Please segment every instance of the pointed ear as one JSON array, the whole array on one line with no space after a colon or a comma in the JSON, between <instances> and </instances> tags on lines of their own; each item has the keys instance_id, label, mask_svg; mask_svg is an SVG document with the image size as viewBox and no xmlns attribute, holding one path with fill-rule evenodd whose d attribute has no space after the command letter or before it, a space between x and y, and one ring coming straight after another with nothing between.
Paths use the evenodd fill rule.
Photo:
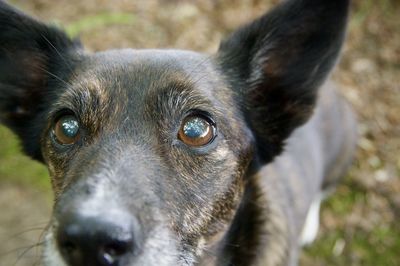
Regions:
<instances>
[{"instance_id":1,"label":"pointed ear","mask_svg":"<svg viewBox=\"0 0 400 266\"><path fill-rule=\"evenodd\" d=\"M46 107L46 97L50 92L51 83L67 71L69 57L72 52L79 48L79 44L69 39L66 34L55 28L47 26L23 14L1 1L0 2L0 122L6 125L18 135L22 141L23 146L26 153L36 159L41 160L41 155L39 147L40 132L38 128L41 121L36 118Z\"/></svg>"},{"instance_id":2,"label":"pointed ear","mask_svg":"<svg viewBox=\"0 0 400 266\"><path fill-rule=\"evenodd\" d=\"M217 57L218 64L231 86L235 90L247 121L256 138L261 161L266 162L281 151L284 141L295 128L305 123L312 113L316 100L318 88L326 78L336 61L344 38L349 4L347 0L328 1L324 0L288 0L283 2L271 11L252 23L236 31L226 40L221 43Z\"/></svg>"}]
</instances>

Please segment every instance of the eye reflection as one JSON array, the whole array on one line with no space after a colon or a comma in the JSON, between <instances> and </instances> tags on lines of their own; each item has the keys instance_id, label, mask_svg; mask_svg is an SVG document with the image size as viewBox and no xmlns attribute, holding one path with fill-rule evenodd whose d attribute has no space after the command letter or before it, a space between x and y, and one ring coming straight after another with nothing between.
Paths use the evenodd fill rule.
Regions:
<instances>
[{"instance_id":1,"label":"eye reflection","mask_svg":"<svg viewBox=\"0 0 400 266\"><path fill-rule=\"evenodd\" d=\"M195 117L189 120L184 124L183 131L186 136L190 138L201 138L207 135L208 134L210 130L210 126L205 120L198 117Z\"/></svg>"},{"instance_id":2,"label":"eye reflection","mask_svg":"<svg viewBox=\"0 0 400 266\"><path fill-rule=\"evenodd\" d=\"M184 119L182 123L178 134L178 138L184 143L190 146L198 147L206 145L214 139L215 135L215 128L210 120L200 115L190 115Z\"/></svg>"},{"instance_id":3,"label":"eye reflection","mask_svg":"<svg viewBox=\"0 0 400 266\"><path fill-rule=\"evenodd\" d=\"M60 144L67 145L74 144L79 138L79 132L80 128L79 123L76 117L72 115L66 115L59 118L54 127L54 131L53 131L56 139Z\"/></svg>"}]
</instances>

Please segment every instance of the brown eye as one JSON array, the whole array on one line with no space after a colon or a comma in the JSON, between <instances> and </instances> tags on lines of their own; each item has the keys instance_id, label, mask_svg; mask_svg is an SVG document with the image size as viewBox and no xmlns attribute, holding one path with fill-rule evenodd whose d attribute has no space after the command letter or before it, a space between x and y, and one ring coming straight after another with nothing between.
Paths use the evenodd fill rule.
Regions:
<instances>
[{"instance_id":1,"label":"brown eye","mask_svg":"<svg viewBox=\"0 0 400 266\"><path fill-rule=\"evenodd\" d=\"M57 121L54 127L54 135L57 141L58 142L63 145L68 145L73 144L78 140L80 135L79 132L80 128L79 123L76 117L72 115L66 115L61 117L57 120Z\"/></svg>"},{"instance_id":2,"label":"brown eye","mask_svg":"<svg viewBox=\"0 0 400 266\"><path fill-rule=\"evenodd\" d=\"M208 119L202 116L198 115L190 115L184 119L179 130L178 134L178 138L184 143L190 146L198 147L203 146L211 142L215 137L215 128L212 122Z\"/></svg>"}]
</instances>

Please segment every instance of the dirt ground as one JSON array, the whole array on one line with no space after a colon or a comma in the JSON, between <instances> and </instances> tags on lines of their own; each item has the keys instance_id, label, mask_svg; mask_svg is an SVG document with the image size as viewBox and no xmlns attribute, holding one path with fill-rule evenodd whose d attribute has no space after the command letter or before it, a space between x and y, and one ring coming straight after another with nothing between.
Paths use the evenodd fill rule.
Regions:
<instances>
[{"instance_id":1,"label":"dirt ground","mask_svg":"<svg viewBox=\"0 0 400 266\"><path fill-rule=\"evenodd\" d=\"M317 241L305 250L301 260L301 265L376 265L391 266L400 265L400 73L400 0L354 0L352 6L352 13L347 41L343 51L343 55L333 76L334 80L341 85L342 91L357 112L359 121L359 147L353 167L333 196L324 204L321 217L322 225ZM152 0L116 0L112 1L100 0L57 0L13 0L15 4L24 10L46 21L61 25L73 36L79 35L86 47L93 51L122 47L145 48L176 48L212 52L216 50L221 39L226 33L261 14L277 1L245 0L206 0L202 1ZM21 265L35 265L38 257L35 247L24 254L26 248L37 243L49 216L51 204L47 193L26 181L32 173L28 170L22 171L18 182L9 179L6 171L1 172L1 168L10 162L8 157L0 157L0 266ZM12 160L18 160L19 155Z\"/></svg>"},{"instance_id":2,"label":"dirt ground","mask_svg":"<svg viewBox=\"0 0 400 266\"><path fill-rule=\"evenodd\" d=\"M0 253L0 266L25 265L38 265L39 261L40 247L36 245L41 241L41 234L47 223L50 212L51 202L48 197L43 197L38 190L30 189L23 187L7 184L2 184L0 191L0 208L1 212L0 221L0 238L1 242Z\"/></svg>"}]
</instances>

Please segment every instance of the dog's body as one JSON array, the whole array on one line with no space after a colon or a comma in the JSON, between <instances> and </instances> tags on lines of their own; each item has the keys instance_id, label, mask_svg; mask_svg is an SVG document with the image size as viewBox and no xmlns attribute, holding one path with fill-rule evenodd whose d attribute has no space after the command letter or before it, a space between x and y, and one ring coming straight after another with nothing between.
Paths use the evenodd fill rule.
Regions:
<instances>
[{"instance_id":1,"label":"dog's body","mask_svg":"<svg viewBox=\"0 0 400 266\"><path fill-rule=\"evenodd\" d=\"M301 242L309 243L316 234L318 210L323 191L331 187L350 164L355 141L354 118L347 104L337 95L333 85L325 80L338 55L344 35L348 5L347 1L298 0L285 2L261 18L236 32L222 44L217 54L212 57L193 52L166 50L117 50L92 54L84 52L79 43L72 41L57 29L49 28L0 2L0 119L21 138L25 153L49 166L56 198L53 217L46 237L44 261L46 265L166 265L296 265ZM303 230L306 220L310 226Z\"/></svg>"}]
</instances>

